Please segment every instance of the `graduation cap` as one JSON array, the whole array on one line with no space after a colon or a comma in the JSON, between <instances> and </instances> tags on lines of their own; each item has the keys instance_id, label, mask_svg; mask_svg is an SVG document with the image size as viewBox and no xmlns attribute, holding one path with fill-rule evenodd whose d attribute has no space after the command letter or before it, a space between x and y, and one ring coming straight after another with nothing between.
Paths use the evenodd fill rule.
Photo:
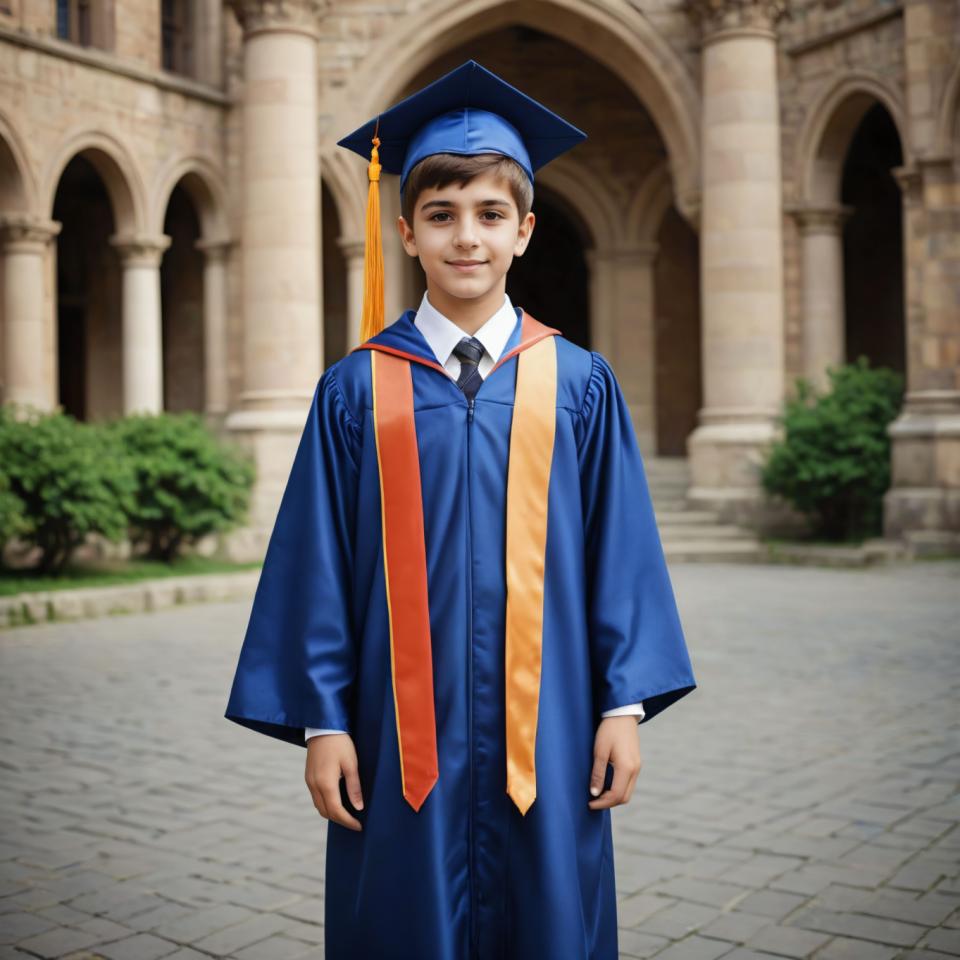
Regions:
<instances>
[{"instance_id":1,"label":"graduation cap","mask_svg":"<svg viewBox=\"0 0 960 960\"><path fill-rule=\"evenodd\" d=\"M366 226L364 301L361 328L361 342L383 329L383 265L378 184L382 170L399 174L401 195L411 169L425 157L440 153L467 155L497 153L515 159L533 183L534 171L586 138L586 134L473 60L468 61L402 101L342 139L337 143L369 159L368 173L369 181Z\"/></svg>"}]
</instances>

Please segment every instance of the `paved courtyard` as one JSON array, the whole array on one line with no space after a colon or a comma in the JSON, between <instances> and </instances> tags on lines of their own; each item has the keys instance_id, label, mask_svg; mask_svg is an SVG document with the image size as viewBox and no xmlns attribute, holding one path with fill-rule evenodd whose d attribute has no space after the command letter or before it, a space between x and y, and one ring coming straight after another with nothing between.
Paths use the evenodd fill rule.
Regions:
<instances>
[{"instance_id":1,"label":"paved courtyard","mask_svg":"<svg viewBox=\"0 0 960 960\"><path fill-rule=\"evenodd\" d=\"M622 957L687 960L781 957L827 960L931 960L960 955L960 563L952 561L864 571L725 565L674 565L673 575L700 689L639 729L644 765L629 805L613 809ZM104 957L113 960L322 958L325 820L313 809L303 778L304 751L247 731L221 718L250 602L189 606L165 612L0 632L0 958Z\"/></svg>"}]
</instances>

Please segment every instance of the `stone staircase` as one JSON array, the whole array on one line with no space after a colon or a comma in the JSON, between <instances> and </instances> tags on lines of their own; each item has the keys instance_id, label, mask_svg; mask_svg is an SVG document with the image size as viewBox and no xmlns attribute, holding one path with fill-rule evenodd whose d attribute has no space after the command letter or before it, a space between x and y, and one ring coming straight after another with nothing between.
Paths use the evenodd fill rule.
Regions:
<instances>
[{"instance_id":1,"label":"stone staircase","mask_svg":"<svg viewBox=\"0 0 960 960\"><path fill-rule=\"evenodd\" d=\"M644 457L644 464L665 555L669 561L753 562L764 558L765 550L752 531L733 524L721 522L713 512L690 507L686 500L686 492L690 484L688 461L682 457Z\"/></svg>"}]
</instances>

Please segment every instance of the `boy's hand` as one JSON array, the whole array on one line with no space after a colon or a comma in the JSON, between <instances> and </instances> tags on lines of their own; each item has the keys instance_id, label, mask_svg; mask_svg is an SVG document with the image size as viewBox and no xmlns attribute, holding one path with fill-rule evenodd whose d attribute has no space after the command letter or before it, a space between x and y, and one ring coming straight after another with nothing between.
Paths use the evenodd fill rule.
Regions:
<instances>
[{"instance_id":1,"label":"boy's hand","mask_svg":"<svg viewBox=\"0 0 960 960\"><path fill-rule=\"evenodd\" d=\"M307 742L307 754L305 780L316 808L323 817L358 831L363 830L360 822L348 812L341 799L339 782L342 774L345 778L347 794L353 806L359 810L363 808L356 751L353 741L348 733L312 736Z\"/></svg>"},{"instance_id":2,"label":"boy's hand","mask_svg":"<svg viewBox=\"0 0 960 960\"><path fill-rule=\"evenodd\" d=\"M637 778L642 766L636 716L609 716L600 722L595 738L594 751L594 761L590 782L590 792L597 798L588 802L588 806L594 810L606 808L625 803L630 799ZM596 796L602 789L608 762L614 766L614 774L610 789Z\"/></svg>"}]
</instances>

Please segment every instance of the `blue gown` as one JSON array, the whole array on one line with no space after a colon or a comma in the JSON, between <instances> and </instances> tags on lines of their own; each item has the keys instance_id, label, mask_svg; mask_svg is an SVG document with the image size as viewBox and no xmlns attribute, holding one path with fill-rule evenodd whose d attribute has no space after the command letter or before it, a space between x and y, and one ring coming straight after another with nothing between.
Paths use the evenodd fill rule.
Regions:
<instances>
[{"instance_id":1,"label":"blue gown","mask_svg":"<svg viewBox=\"0 0 960 960\"><path fill-rule=\"evenodd\" d=\"M370 341L425 360L411 363L423 499L439 777L418 813L402 797L382 552L380 500L368 349L357 349L327 369L317 385L265 557L225 716L264 734L302 746L304 727L345 729L355 740L364 805L359 833L328 820L325 907L326 957L342 960L618 960L611 811L588 808L594 737L602 711L643 700L647 722L696 687L628 408L606 359L557 336L557 418L549 494L541 678L536 748L537 797L524 817L506 793L504 659L506 478L517 355L489 373L476 394L473 411L452 378L426 364L438 362L408 311ZM520 344L521 315L518 323L503 353Z\"/></svg>"}]
</instances>

